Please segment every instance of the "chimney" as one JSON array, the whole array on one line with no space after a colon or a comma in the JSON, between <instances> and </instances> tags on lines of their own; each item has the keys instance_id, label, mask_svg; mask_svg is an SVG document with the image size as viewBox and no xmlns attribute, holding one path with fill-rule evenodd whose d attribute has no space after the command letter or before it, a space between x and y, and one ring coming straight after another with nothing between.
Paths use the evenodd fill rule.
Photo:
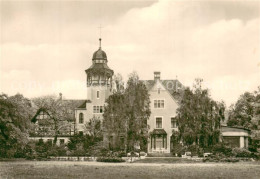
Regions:
<instances>
[{"instance_id":1,"label":"chimney","mask_svg":"<svg viewBox=\"0 0 260 179\"><path fill-rule=\"evenodd\" d=\"M156 72L154 72L154 79L155 81L160 80L160 72L158 71Z\"/></svg>"},{"instance_id":2,"label":"chimney","mask_svg":"<svg viewBox=\"0 0 260 179\"><path fill-rule=\"evenodd\" d=\"M59 93L59 99L62 100L62 93Z\"/></svg>"}]
</instances>

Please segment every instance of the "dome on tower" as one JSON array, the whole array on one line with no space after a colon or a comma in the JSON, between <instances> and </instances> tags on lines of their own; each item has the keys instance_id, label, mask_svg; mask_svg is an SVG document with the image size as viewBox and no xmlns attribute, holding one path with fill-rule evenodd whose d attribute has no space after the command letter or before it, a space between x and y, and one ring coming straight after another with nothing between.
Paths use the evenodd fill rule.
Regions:
<instances>
[{"instance_id":1,"label":"dome on tower","mask_svg":"<svg viewBox=\"0 0 260 179\"><path fill-rule=\"evenodd\" d=\"M92 65L86 70L85 71L86 73L89 77L94 75L104 76L108 78L112 78L113 74L114 74L113 70L110 69L107 64L107 56L105 52L101 49L101 39L99 39L100 43L100 46L98 50L94 52L92 59Z\"/></svg>"},{"instance_id":2,"label":"dome on tower","mask_svg":"<svg viewBox=\"0 0 260 179\"><path fill-rule=\"evenodd\" d=\"M100 48L95 52L94 52L92 60L99 59L107 60L107 56L105 52Z\"/></svg>"},{"instance_id":3,"label":"dome on tower","mask_svg":"<svg viewBox=\"0 0 260 179\"><path fill-rule=\"evenodd\" d=\"M100 45L99 49L95 52L94 53L92 59L93 60L107 60L107 56L105 52L101 49L101 38L98 40L100 41Z\"/></svg>"}]
</instances>

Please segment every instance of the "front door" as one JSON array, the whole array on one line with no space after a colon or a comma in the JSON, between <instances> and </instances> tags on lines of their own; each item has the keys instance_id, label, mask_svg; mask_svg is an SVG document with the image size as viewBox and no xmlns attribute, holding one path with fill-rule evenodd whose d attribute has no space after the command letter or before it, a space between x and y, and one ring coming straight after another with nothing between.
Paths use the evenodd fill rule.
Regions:
<instances>
[{"instance_id":1,"label":"front door","mask_svg":"<svg viewBox=\"0 0 260 179\"><path fill-rule=\"evenodd\" d=\"M161 137L157 137L156 140L156 149L160 149L159 150L163 148L164 148L163 143L163 138Z\"/></svg>"}]
</instances>

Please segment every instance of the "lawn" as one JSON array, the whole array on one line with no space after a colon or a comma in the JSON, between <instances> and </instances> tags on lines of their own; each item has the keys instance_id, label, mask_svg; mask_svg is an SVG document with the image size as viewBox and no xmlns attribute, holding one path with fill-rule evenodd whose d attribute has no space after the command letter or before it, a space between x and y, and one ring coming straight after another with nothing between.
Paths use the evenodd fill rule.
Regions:
<instances>
[{"instance_id":1,"label":"lawn","mask_svg":"<svg viewBox=\"0 0 260 179\"><path fill-rule=\"evenodd\" d=\"M18 162L0 162L0 178L22 178L20 179L49 178L111 178L115 179L120 178L260 178L260 164L256 162L228 163L176 163L170 164L148 163L117 163L108 164L110 163L89 162L51 161L20 161Z\"/></svg>"},{"instance_id":2,"label":"lawn","mask_svg":"<svg viewBox=\"0 0 260 179\"><path fill-rule=\"evenodd\" d=\"M197 161L189 159L186 159L178 157L147 157L147 158L140 160L135 161L135 163L154 163L165 164L169 163L173 164L172 163L176 164L185 163L202 163L202 159L201 161Z\"/></svg>"}]
</instances>

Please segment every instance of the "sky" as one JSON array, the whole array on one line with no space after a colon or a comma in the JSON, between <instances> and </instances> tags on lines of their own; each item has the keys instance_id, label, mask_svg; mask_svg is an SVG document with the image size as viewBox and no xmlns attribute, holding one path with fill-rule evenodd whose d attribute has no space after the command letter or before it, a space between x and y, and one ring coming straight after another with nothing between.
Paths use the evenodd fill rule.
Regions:
<instances>
[{"instance_id":1,"label":"sky","mask_svg":"<svg viewBox=\"0 0 260 179\"><path fill-rule=\"evenodd\" d=\"M103 1L38 1L7 1L1 0L0 5L0 91L9 95L20 93L29 98L45 95L62 93L66 99L86 99L86 77L85 70L92 64L92 56L99 46L100 31L98 27L101 25L102 48L107 54L109 67L114 70L115 74L120 73L126 81L131 72L136 71L143 80L153 79L153 71L161 71L161 79L178 79L184 86L191 86L195 78L203 78L205 87L209 88L212 98L219 101L223 100L228 106L236 101L240 95L247 91L254 92L260 84L260 36L259 15L260 1L196 1L192 0L130 1L126 0L120 1L107 0Z\"/></svg>"}]
</instances>

